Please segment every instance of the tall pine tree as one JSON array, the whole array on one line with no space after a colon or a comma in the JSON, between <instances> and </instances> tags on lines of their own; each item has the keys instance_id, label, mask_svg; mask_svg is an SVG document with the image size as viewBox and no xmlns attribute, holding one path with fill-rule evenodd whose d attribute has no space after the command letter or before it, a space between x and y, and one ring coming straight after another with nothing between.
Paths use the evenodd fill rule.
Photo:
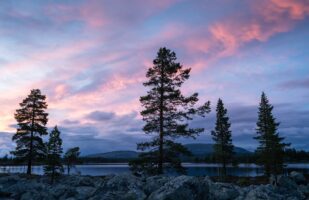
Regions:
<instances>
[{"instance_id":1,"label":"tall pine tree","mask_svg":"<svg viewBox=\"0 0 309 200\"><path fill-rule=\"evenodd\" d=\"M15 118L18 123L17 133L11 139L16 142L16 149L12 153L18 158L23 160L27 160L27 174L31 175L31 169L34 159L39 158L43 158L45 154L45 146L41 136L47 135L47 128L45 127L48 121L48 114L46 113L47 105L46 101L46 96L41 94L41 91L38 89L33 89L26 99L24 99L20 105L21 108L16 110Z\"/></svg>"},{"instance_id":2,"label":"tall pine tree","mask_svg":"<svg viewBox=\"0 0 309 200\"><path fill-rule=\"evenodd\" d=\"M60 132L57 127L56 125L53 130L51 132L49 138L49 140L46 146L47 148L46 162L44 167L44 171L47 175L51 176L51 182L53 183L56 176L62 173L63 173L63 168L61 160L61 155L63 151L62 146L62 140L60 137Z\"/></svg>"},{"instance_id":3,"label":"tall pine tree","mask_svg":"<svg viewBox=\"0 0 309 200\"><path fill-rule=\"evenodd\" d=\"M193 108L198 101L198 94L196 93L187 97L182 94L180 90L181 86L189 77L190 69L183 69L183 66L176 62L176 54L167 48L160 48L153 62L153 67L149 68L146 75L148 81L144 82L144 86L149 87L147 95L140 97L140 101L144 109L141 113L143 119L146 123L143 129L145 133L153 135L152 141L138 144L138 150L151 150L142 154L139 159L131 163L132 169L136 171L145 170L149 173L154 174L162 174L164 170L172 168L180 172L185 172L182 166L179 158L180 154L189 154L189 151L179 143L174 140L180 137L196 137L204 128L189 128L188 123L194 115L198 114L202 116L206 113L210 112L210 105L209 101L199 108Z\"/></svg>"},{"instance_id":4,"label":"tall pine tree","mask_svg":"<svg viewBox=\"0 0 309 200\"><path fill-rule=\"evenodd\" d=\"M64 161L67 167L67 173L69 176L71 168L77 163L79 162L80 148L78 147L73 147L75 148L71 148L67 150L64 156Z\"/></svg>"},{"instance_id":5,"label":"tall pine tree","mask_svg":"<svg viewBox=\"0 0 309 200\"><path fill-rule=\"evenodd\" d=\"M227 109L225 109L223 102L220 98L217 104L216 110L217 114L216 115L216 121L215 130L211 133L213 137L212 137L215 143L214 146L214 154L217 162L221 163L222 164L221 173L220 172L221 177L225 178L226 176L226 165L231 162L234 147L232 143L232 137L230 129L231 124L229 123L229 119L227 115Z\"/></svg>"},{"instance_id":6,"label":"tall pine tree","mask_svg":"<svg viewBox=\"0 0 309 200\"><path fill-rule=\"evenodd\" d=\"M279 134L277 131L279 124L273 116L272 112L273 108L264 92L263 92L261 96L261 101L259 106L257 126L256 130L258 135L254 138L258 140L259 145L256 151L259 158L259 163L264 166L264 171L267 176L273 175L277 175L283 172L284 165L283 160L285 147L289 146L289 144L283 143L284 138L279 136Z\"/></svg>"}]
</instances>

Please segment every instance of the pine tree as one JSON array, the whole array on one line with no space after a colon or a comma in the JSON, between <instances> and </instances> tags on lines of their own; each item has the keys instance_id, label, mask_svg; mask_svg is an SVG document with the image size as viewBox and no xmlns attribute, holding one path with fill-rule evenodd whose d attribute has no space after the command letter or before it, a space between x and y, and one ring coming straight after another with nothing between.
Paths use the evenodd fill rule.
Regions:
<instances>
[{"instance_id":1,"label":"pine tree","mask_svg":"<svg viewBox=\"0 0 309 200\"><path fill-rule=\"evenodd\" d=\"M50 175L51 177L51 182L53 183L56 176L62 173L63 173L63 168L61 160L62 148L62 140L60 137L60 132L57 127L56 125L52 131L51 131L50 135L49 140L46 146L47 146L46 164L44 167L44 171L46 175Z\"/></svg>"},{"instance_id":2,"label":"pine tree","mask_svg":"<svg viewBox=\"0 0 309 200\"><path fill-rule=\"evenodd\" d=\"M64 161L67 167L67 172L68 176L70 174L70 170L78 161L80 153L80 151L79 147L73 147L75 148L71 148L67 150L64 156Z\"/></svg>"},{"instance_id":3,"label":"pine tree","mask_svg":"<svg viewBox=\"0 0 309 200\"><path fill-rule=\"evenodd\" d=\"M221 173L221 177L224 179L226 176L226 165L231 162L234 147L232 143L232 137L230 129L231 124L229 123L229 119L227 116L227 109L225 109L224 105L221 99L219 99L217 105L216 110L217 114L216 115L216 121L215 130L211 133L213 137L212 137L215 143L214 146L214 154L217 162L221 163L222 164Z\"/></svg>"},{"instance_id":4,"label":"pine tree","mask_svg":"<svg viewBox=\"0 0 309 200\"><path fill-rule=\"evenodd\" d=\"M16 149L12 152L18 159L27 160L27 174L31 175L31 169L33 161L38 158L43 158L45 154L45 146L41 136L48 135L46 126L48 119L48 115L45 110L47 109L46 96L41 94L41 91L38 89L33 89L26 99L24 99L20 105L21 108L16 110L15 118L18 123L18 128L16 134L11 139L16 142Z\"/></svg>"},{"instance_id":5,"label":"pine tree","mask_svg":"<svg viewBox=\"0 0 309 200\"><path fill-rule=\"evenodd\" d=\"M143 85L150 88L146 96L140 97L140 101L144 109L141 113L143 119L146 123L143 129L145 133L154 135L153 140L149 142L139 143L137 149L143 151L148 149L149 151L141 154L140 159L130 163L131 169L135 171L145 171L151 174L162 174L164 170L172 168L182 173L184 171L179 158L180 154L191 154L182 144L174 142L176 138L183 137L196 137L204 128L189 128L188 123L194 115L198 114L202 116L206 113L210 112L210 105L209 101L199 108L193 108L198 101L198 94L196 93L190 96L186 97L181 93L180 88L184 82L189 78L191 69L183 69L183 66L176 62L176 54L167 48L160 48L156 58L153 62L153 67L149 68L146 75L148 79Z\"/></svg>"},{"instance_id":6,"label":"pine tree","mask_svg":"<svg viewBox=\"0 0 309 200\"><path fill-rule=\"evenodd\" d=\"M264 171L267 176L273 175L277 175L283 172L284 165L283 160L285 147L289 146L290 144L283 143L284 138L279 136L279 134L277 131L279 124L273 116L272 112L273 106L269 102L264 92L263 92L261 97L261 101L259 107L257 126L256 130L258 135L254 138L259 141L259 145L256 151L259 158L259 163L264 166Z\"/></svg>"}]
</instances>

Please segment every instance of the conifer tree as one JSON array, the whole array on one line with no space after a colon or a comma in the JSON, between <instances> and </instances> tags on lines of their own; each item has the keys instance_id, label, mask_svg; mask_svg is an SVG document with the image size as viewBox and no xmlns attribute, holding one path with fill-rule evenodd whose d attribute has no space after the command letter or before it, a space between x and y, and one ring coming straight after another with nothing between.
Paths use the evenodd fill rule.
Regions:
<instances>
[{"instance_id":1,"label":"conifer tree","mask_svg":"<svg viewBox=\"0 0 309 200\"><path fill-rule=\"evenodd\" d=\"M18 123L17 133L11 139L16 142L16 149L11 153L19 159L27 161L27 174L31 175L31 169L33 161L38 158L43 158L45 154L45 146L41 136L48 135L46 125L48 121L48 114L46 113L47 105L46 101L46 96L41 94L41 91L38 89L33 89L29 95L20 104L21 109L16 109L15 118Z\"/></svg>"},{"instance_id":2,"label":"conifer tree","mask_svg":"<svg viewBox=\"0 0 309 200\"><path fill-rule=\"evenodd\" d=\"M234 147L232 143L232 137L230 129L231 124L229 123L229 119L227 115L227 109L225 109L223 102L220 98L217 104L216 110L217 114L216 115L216 121L215 130L211 133L213 137L212 137L215 143L214 146L214 154L217 162L221 163L222 164L221 173L221 177L224 178L226 177L226 165L231 162Z\"/></svg>"},{"instance_id":3,"label":"conifer tree","mask_svg":"<svg viewBox=\"0 0 309 200\"><path fill-rule=\"evenodd\" d=\"M53 130L51 132L49 138L49 140L46 146L47 147L46 164L44 167L44 170L45 174L51 176L51 183L53 183L56 176L62 173L63 173L63 168L61 160L61 155L63 151L62 148L62 140L60 137L60 132L57 127L56 125Z\"/></svg>"},{"instance_id":4,"label":"conifer tree","mask_svg":"<svg viewBox=\"0 0 309 200\"><path fill-rule=\"evenodd\" d=\"M254 138L259 141L259 145L256 151L259 158L259 162L264 168L264 173L268 176L272 175L277 175L283 172L284 165L283 160L285 147L289 146L290 144L283 143L284 138L279 136L279 134L277 131L279 124L273 116L272 112L273 108L264 92L263 92L261 96L261 101L259 106L257 126L256 130L258 135Z\"/></svg>"},{"instance_id":5,"label":"conifer tree","mask_svg":"<svg viewBox=\"0 0 309 200\"><path fill-rule=\"evenodd\" d=\"M80 151L79 147L73 147L75 148L71 148L67 150L64 156L64 161L67 167L67 173L69 176L71 168L77 163L79 158L80 152Z\"/></svg>"},{"instance_id":6,"label":"conifer tree","mask_svg":"<svg viewBox=\"0 0 309 200\"><path fill-rule=\"evenodd\" d=\"M208 102L198 108L194 107L198 100L198 94L195 93L188 97L184 96L180 90L182 84L190 77L190 68L186 69L176 61L176 54L167 48L160 48L153 62L153 67L149 68L146 75L148 79L143 85L150 88L145 96L140 97L140 101L144 109L141 113L143 119L146 123L143 129L145 133L153 135L152 141L142 143L138 144L138 150L151 150L142 154L139 159L130 163L132 171L145 171L151 174L163 174L165 169L175 168L178 172L185 172L182 166L179 158L180 154L191 154L184 146L174 140L181 137L196 137L204 128L189 128L188 121L192 120L192 117L197 114L204 116L204 114L210 112L210 103Z\"/></svg>"}]
</instances>

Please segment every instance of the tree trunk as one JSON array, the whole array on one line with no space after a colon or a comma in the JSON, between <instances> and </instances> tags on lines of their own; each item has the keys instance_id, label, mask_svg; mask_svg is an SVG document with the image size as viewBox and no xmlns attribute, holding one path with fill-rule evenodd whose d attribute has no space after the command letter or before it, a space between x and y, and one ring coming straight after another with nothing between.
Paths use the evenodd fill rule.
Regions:
<instances>
[{"instance_id":1,"label":"tree trunk","mask_svg":"<svg viewBox=\"0 0 309 200\"><path fill-rule=\"evenodd\" d=\"M67 168L67 174L70 175L70 167L68 163Z\"/></svg>"},{"instance_id":2,"label":"tree trunk","mask_svg":"<svg viewBox=\"0 0 309 200\"><path fill-rule=\"evenodd\" d=\"M29 154L28 160L27 173L29 175L31 175L32 171L32 160L33 154L32 156L33 152L33 139L34 125L35 109L34 111L35 100L33 100L33 108L32 112L31 127L30 145Z\"/></svg>"},{"instance_id":3,"label":"tree trunk","mask_svg":"<svg viewBox=\"0 0 309 200\"><path fill-rule=\"evenodd\" d=\"M163 88L163 69L161 69L161 80L160 97L160 124L159 146L159 157L158 170L158 174L163 174L163 142L164 144L163 135L163 102L163 97L164 93Z\"/></svg>"},{"instance_id":4,"label":"tree trunk","mask_svg":"<svg viewBox=\"0 0 309 200\"><path fill-rule=\"evenodd\" d=\"M52 171L51 184L55 183L54 182L55 170L55 169L54 165Z\"/></svg>"},{"instance_id":5,"label":"tree trunk","mask_svg":"<svg viewBox=\"0 0 309 200\"><path fill-rule=\"evenodd\" d=\"M161 125L161 121L160 124L160 134L159 149L159 158L158 169L158 173L161 174L163 173L163 131L161 127L162 127Z\"/></svg>"},{"instance_id":6,"label":"tree trunk","mask_svg":"<svg viewBox=\"0 0 309 200\"><path fill-rule=\"evenodd\" d=\"M31 175L32 169L32 159L33 143L33 131L31 131L30 144L29 155L28 159L27 172L28 175Z\"/></svg>"},{"instance_id":7,"label":"tree trunk","mask_svg":"<svg viewBox=\"0 0 309 200\"><path fill-rule=\"evenodd\" d=\"M223 164L223 170L222 174L223 176L223 180L225 180L226 174L226 162L224 157Z\"/></svg>"}]
</instances>

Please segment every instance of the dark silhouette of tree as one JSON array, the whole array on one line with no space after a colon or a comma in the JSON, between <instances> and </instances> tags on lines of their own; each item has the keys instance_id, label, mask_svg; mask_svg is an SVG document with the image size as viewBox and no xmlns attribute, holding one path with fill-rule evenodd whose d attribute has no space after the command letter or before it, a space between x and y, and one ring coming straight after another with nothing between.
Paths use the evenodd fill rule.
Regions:
<instances>
[{"instance_id":1,"label":"dark silhouette of tree","mask_svg":"<svg viewBox=\"0 0 309 200\"><path fill-rule=\"evenodd\" d=\"M67 167L67 173L68 175L70 174L70 170L77 162L78 164L79 159L80 151L79 147L73 147L75 148L71 148L67 150L64 156L64 160L65 164Z\"/></svg>"},{"instance_id":2,"label":"dark silhouette of tree","mask_svg":"<svg viewBox=\"0 0 309 200\"><path fill-rule=\"evenodd\" d=\"M18 122L18 126L16 134L12 138L13 141L15 141L17 145L15 150L11 153L20 159L26 160L28 161L27 168L27 174L31 175L31 169L33 160L37 158L43 158L45 154L45 146L41 137L48 134L45 126L46 126L48 119L48 115L45 110L47 109L46 96L41 94L41 91L38 89L33 89L26 99L24 99L20 105L21 108L16 110L15 117L16 121Z\"/></svg>"},{"instance_id":3,"label":"dark silhouette of tree","mask_svg":"<svg viewBox=\"0 0 309 200\"><path fill-rule=\"evenodd\" d=\"M232 161L233 151L232 137L230 129L231 124L229 122L229 117L227 117L227 109L225 109L224 105L221 99L219 99L217 104L216 111L217 112L216 117L216 121L215 130L211 132L211 133L213 137L212 137L215 143L214 146L214 154L217 162L221 163L222 165L221 171L220 175L223 180L226 176L226 165L230 162Z\"/></svg>"},{"instance_id":4,"label":"dark silhouette of tree","mask_svg":"<svg viewBox=\"0 0 309 200\"><path fill-rule=\"evenodd\" d=\"M279 132L278 134L277 131L279 125L276 121L272 114L273 106L269 102L264 92L263 92L261 96L261 101L259 106L257 126L256 130L258 135L254 138L259 141L259 145L256 151L259 158L259 163L264 166L264 171L267 176L273 175L277 175L283 172L284 165L283 160L284 162L284 153L285 147L289 146L290 144L283 143L284 138L279 136Z\"/></svg>"},{"instance_id":5,"label":"dark silhouette of tree","mask_svg":"<svg viewBox=\"0 0 309 200\"><path fill-rule=\"evenodd\" d=\"M190 96L186 97L181 93L180 88L184 82L189 78L191 69L183 69L183 66L176 62L176 54L167 48L160 48L153 62L153 67L149 68L146 75L148 79L143 85L150 88L145 96L140 97L140 101L144 109L141 113L143 119L146 123L143 129L146 134L154 134L153 140L149 142L139 143L137 149L144 151L150 148L150 151L142 153L138 159L130 164L133 171L146 171L152 174L163 174L164 168L168 169L172 168L180 172L184 172L184 168L181 166L181 162L179 158L180 154L191 154L182 144L174 142L176 138L183 137L194 137L204 130L203 128L188 128L188 121L192 120L192 117L197 114L202 116L206 113L210 112L210 102L207 102L202 106L198 108L193 108L198 101L198 94L196 93Z\"/></svg>"},{"instance_id":6,"label":"dark silhouette of tree","mask_svg":"<svg viewBox=\"0 0 309 200\"><path fill-rule=\"evenodd\" d=\"M52 185L54 181L56 175L61 175L59 174L63 173L63 168L61 160L61 155L63 151L62 146L62 140L60 137L60 132L57 127L56 125L52 131L51 131L50 135L49 140L46 146L47 147L46 164L45 162L44 170L45 174L51 176L51 181Z\"/></svg>"}]
</instances>

